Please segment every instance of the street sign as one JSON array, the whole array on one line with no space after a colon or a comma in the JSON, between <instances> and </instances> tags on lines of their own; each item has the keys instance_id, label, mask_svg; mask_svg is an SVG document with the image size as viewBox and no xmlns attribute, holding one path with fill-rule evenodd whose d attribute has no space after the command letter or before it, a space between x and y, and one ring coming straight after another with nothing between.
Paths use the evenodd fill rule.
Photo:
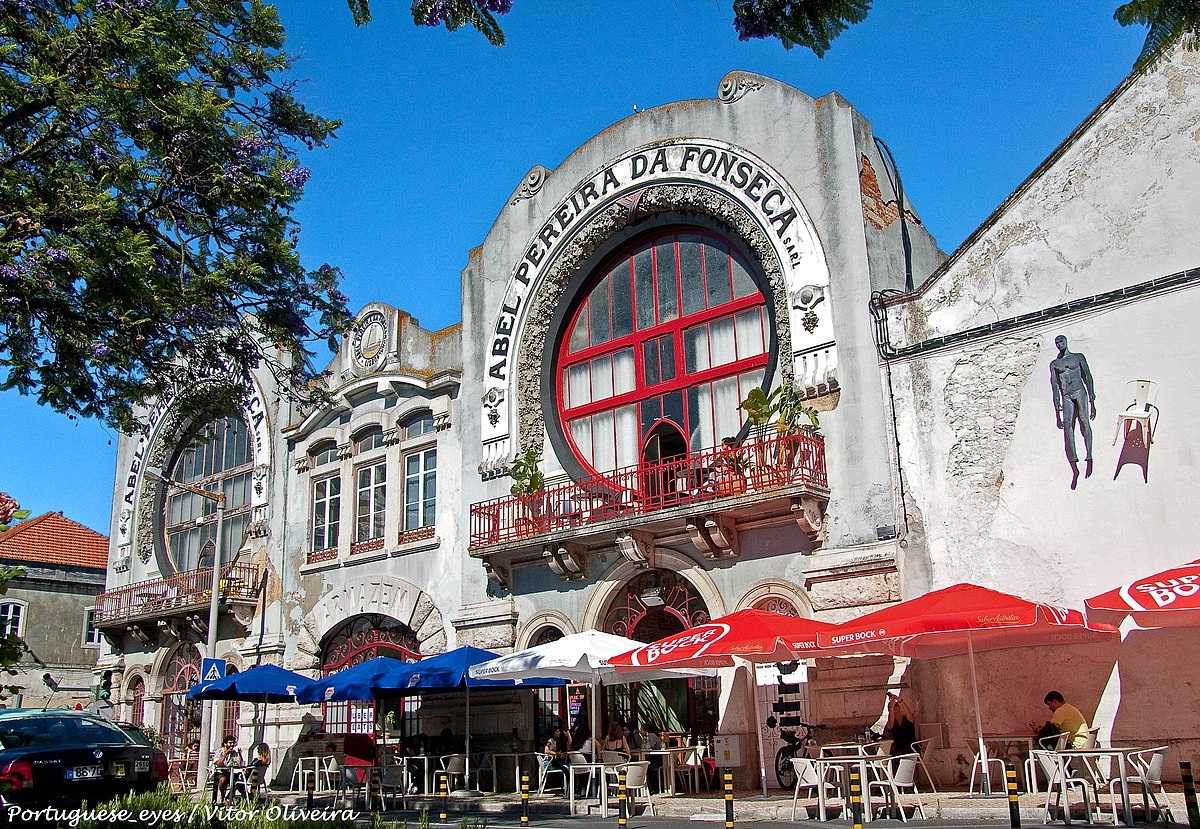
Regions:
<instances>
[{"instance_id":1,"label":"street sign","mask_svg":"<svg viewBox=\"0 0 1200 829\"><path fill-rule=\"evenodd\" d=\"M224 678L226 674L226 660L215 658L203 658L201 668L201 682L208 683Z\"/></svg>"}]
</instances>

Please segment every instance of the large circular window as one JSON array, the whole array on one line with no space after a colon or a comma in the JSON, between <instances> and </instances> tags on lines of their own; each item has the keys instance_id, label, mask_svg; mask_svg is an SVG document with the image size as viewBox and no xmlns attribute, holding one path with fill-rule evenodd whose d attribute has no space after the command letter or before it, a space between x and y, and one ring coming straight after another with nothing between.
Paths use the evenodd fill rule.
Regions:
<instances>
[{"instance_id":1,"label":"large circular window","mask_svg":"<svg viewBox=\"0 0 1200 829\"><path fill-rule=\"evenodd\" d=\"M208 421L194 431L174 458L169 475L174 480L225 495L225 512L222 531L221 560L227 563L241 546L250 517L254 448L245 421L239 417L227 416ZM215 502L201 496L171 487L166 500L164 518L166 546L172 563L178 572L211 566L215 553L217 516Z\"/></svg>"},{"instance_id":2,"label":"large circular window","mask_svg":"<svg viewBox=\"0 0 1200 829\"><path fill-rule=\"evenodd\" d=\"M665 460L719 445L724 438L737 436L745 419L739 405L752 388L763 386L772 338L772 324L763 296L745 258L725 239L711 232L688 228L663 231L642 238L611 257L587 283L568 321L559 346L556 377L558 410L571 450L588 471L603 473L645 462Z\"/></svg>"}]
</instances>

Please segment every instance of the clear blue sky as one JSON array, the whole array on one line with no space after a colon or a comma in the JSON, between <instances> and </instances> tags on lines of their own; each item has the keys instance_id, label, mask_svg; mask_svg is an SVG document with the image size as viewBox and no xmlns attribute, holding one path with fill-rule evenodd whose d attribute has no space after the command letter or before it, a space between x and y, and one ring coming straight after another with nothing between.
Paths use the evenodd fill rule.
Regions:
<instances>
[{"instance_id":1,"label":"clear blue sky","mask_svg":"<svg viewBox=\"0 0 1200 829\"><path fill-rule=\"evenodd\" d=\"M414 28L406 0L373 0L375 21L356 29L343 0L281 0L302 98L317 111L345 122L332 146L305 158L313 173L302 204L303 254L312 267L325 260L343 268L352 309L376 298L404 307L430 328L459 320L459 271L522 176L536 162L551 168L590 136L638 108L684 99L713 97L720 77L734 67L767 74L815 96L837 89L868 118L896 155L910 197L945 250L951 251L1127 73L1145 36L1141 29L1121 29L1111 18L1118 0L962 2L958 0L878 0L867 21L843 34L823 60L772 41L739 42L731 24L731 0L518 0L503 21L509 44L497 50L472 30ZM0 466L0 486L36 512L58 510L103 532L108 532L116 436L97 424L70 422L11 392L0 393L0 420L7 438Z\"/></svg>"}]
</instances>

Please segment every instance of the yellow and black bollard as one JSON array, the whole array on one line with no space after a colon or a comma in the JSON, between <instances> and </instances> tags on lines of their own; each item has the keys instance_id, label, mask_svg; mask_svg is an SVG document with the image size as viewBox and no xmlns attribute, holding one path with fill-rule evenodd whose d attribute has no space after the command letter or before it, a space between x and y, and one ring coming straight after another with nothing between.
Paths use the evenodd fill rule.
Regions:
<instances>
[{"instance_id":1,"label":"yellow and black bollard","mask_svg":"<svg viewBox=\"0 0 1200 829\"><path fill-rule=\"evenodd\" d=\"M439 820L445 823L448 819L448 775L442 775L440 782L439 791L441 799L441 810L439 814Z\"/></svg>"},{"instance_id":2,"label":"yellow and black bollard","mask_svg":"<svg viewBox=\"0 0 1200 829\"><path fill-rule=\"evenodd\" d=\"M723 782L723 793L725 804L725 829L733 829L734 825L733 773L729 771L724 771L722 776Z\"/></svg>"},{"instance_id":3,"label":"yellow and black bollard","mask_svg":"<svg viewBox=\"0 0 1200 829\"><path fill-rule=\"evenodd\" d=\"M1188 822L1190 829L1200 829L1200 806L1197 801L1197 794L1191 761L1181 761L1180 765L1186 809L1188 816Z\"/></svg>"},{"instance_id":4,"label":"yellow and black bollard","mask_svg":"<svg viewBox=\"0 0 1200 829\"><path fill-rule=\"evenodd\" d=\"M618 798L618 814L617 825L622 829L626 828L628 821L628 806L626 782L626 772L623 768L618 771L618 784L617 788Z\"/></svg>"},{"instance_id":5,"label":"yellow and black bollard","mask_svg":"<svg viewBox=\"0 0 1200 829\"><path fill-rule=\"evenodd\" d=\"M1006 772L1006 781L1009 810L1010 824L1011 829L1020 829L1021 824L1020 809L1017 784L1017 775L1015 767L1010 761L1005 764Z\"/></svg>"},{"instance_id":6,"label":"yellow and black bollard","mask_svg":"<svg viewBox=\"0 0 1200 829\"><path fill-rule=\"evenodd\" d=\"M526 772L521 775L521 802L520 825L527 828L529 821L529 807L530 789L529 776Z\"/></svg>"},{"instance_id":7,"label":"yellow and black bollard","mask_svg":"<svg viewBox=\"0 0 1200 829\"><path fill-rule=\"evenodd\" d=\"M861 781L861 776L859 770L855 769L850 772L849 779L850 796L853 819L854 829L863 829L863 811Z\"/></svg>"}]
</instances>

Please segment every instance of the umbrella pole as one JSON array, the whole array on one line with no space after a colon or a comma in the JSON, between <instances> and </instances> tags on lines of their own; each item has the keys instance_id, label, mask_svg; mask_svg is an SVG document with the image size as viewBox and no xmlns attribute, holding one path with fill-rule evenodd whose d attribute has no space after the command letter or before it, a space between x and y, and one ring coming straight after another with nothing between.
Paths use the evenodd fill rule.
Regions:
<instances>
[{"instance_id":1,"label":"umbrella pole","mask_svg":"<svg viewBox=\"0 0 1200 829\"><path fill-rule=\"evenodd\" d=\"M763 796L768 797L767 768L767 763L763 741L760 702L757 690L757 668L753 663L749 663L748 668L753 706L754 727L760 764L760 779Z\"/></svg>"},{"instance_id":2,"label":"umbrella pole","mask_svg":"<svg viewBox=\"0 0 1200 829\"><path fill-rule=\"evenodd\" d=\"M597 680L591 687L591 703L590 728L591 736L592 758L593 763L597 762L597 745L599 738L599 722L598 718L599 704L598 698L599 694L600 684Z\"/></svg>"},{"instance_id":3,"label":"umbrella pole","mask_svg":"<svg viewBox=\"0 0 1200 829\"><path fill-rule=\"evenodd\" d=\"M470 692L470 685L466 683L465 724L465 766L464 789L469 789L469 785L471 754L471 729L470 706L471 695Z\"/></svg>"},{"instance_id":4,"label":"umbrella pole","mask_svg":"<svg viewBox=\"0 0 1200 829\"><path fill-rule=\"evenodd\" d=\"M967 645L971 684L973 693L974 709L977 732L979 757L981 764L982 780L984 794L988 796L992 794L990 783L990 777L987 751L982 724L981 712L972 633L967 631Z\"/></svg>"}]
</instances>

